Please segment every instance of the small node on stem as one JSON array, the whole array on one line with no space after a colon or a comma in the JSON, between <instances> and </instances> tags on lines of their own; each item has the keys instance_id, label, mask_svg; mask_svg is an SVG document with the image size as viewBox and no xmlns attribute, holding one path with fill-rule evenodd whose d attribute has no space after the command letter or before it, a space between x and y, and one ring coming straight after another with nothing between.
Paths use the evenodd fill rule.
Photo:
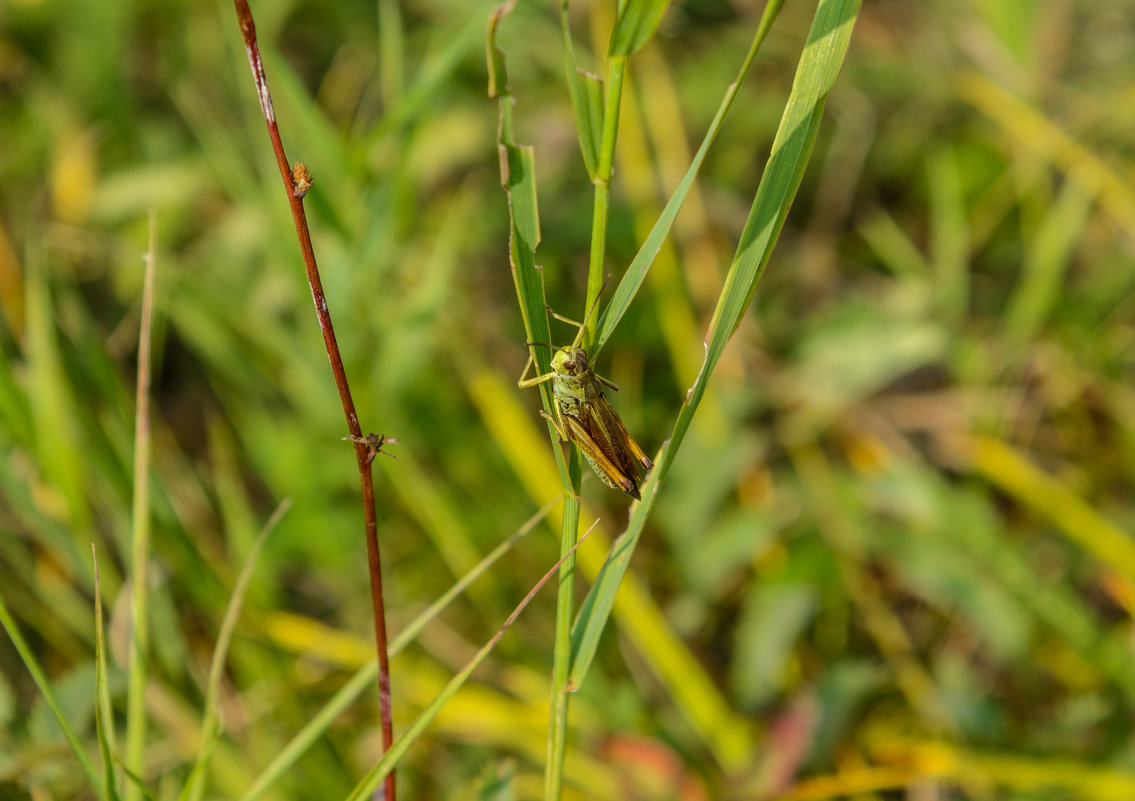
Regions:
<instances>
[{"instance_id":1,"label":"small node on stem","mask_svg":"<svg viewBox=\"0 0 1135 801\"><path fill-rule=\"evenodd\" d=\"M313 184L313 179L309 169L305 163L301 162L296 162L293 167L291 175L294 193L296 197L302 199Z\"/></svg>"},{"instance_id":2,"label":"small node on stem","mask_svg":"<svg viewBox=\"0 0 1135 801\"><path fill-rule=\"evenodd\" d=\"M372 432L364 437L357 437L353 435L341 438L344 441L348 441L365 445L368 453L367 464L371 464L379 453L386 455L393 459L397 460L397 457L381 448L385 444L399 444L398 438L377 434Z\"/></svg>"}]
</instances>

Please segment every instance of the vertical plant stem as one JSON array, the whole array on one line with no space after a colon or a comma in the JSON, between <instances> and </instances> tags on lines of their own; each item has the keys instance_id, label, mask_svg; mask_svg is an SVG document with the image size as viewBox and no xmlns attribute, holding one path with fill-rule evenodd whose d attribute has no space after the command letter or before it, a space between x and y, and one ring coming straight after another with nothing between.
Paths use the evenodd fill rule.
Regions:
<instances>
[{"instance_id":1,"label":"vertical plant stem","mask_svg":"<svg viewBox=\"0 0 1135 801\"><path fill-rule=\"evenodd\" d=\"M389 751L393 741L392 713L387 635L371 463L374 458L360 427L321 282L302 201L303 194L296 191L301 168L306 176L306 167L298 163L294 173L289 167L278 128L257 41L254 22L246 0L233 0L264 118L289 201L315 309L351 438L354 443L365 519L365 535L371 584L375 639L379 669L378 676L380 712L384 751ZM395 779L392 771L385 778L385 801L395 801Z\"/></svg>"},{"instance_id":2,"label":"vertical plant stem","mask_svg":"<svg viewBox=\"0 0 1135 801\"><path fill-rule=\"evenodd\" d=\"M156 257L156 214L151 208L149 216L149 241L144 276L139 342L136 395L132 524L131 609L131 639L130 643L125 767L137 776L143 776L143 754L145 738L145 709L146 657L148 650L148 625L147 620L149 543L150 539L149 493L150 434L149 401L154 274ZM137 801L142 790L135 782L128 782L125 788L126 801Z\"/></svg>"},{"instance_id":3,"label":"vertical plant stem","mask_svg":"<svg viewBox=\"0 0 1135 801\"><path fill-rule=\"evenodd\" d=\"M545 801L558 801L562 793L564 760L566 749L570 689L568 682L571 664L571 629L574 612L573 603L575 558L573 554L579 519L579 495L582 471L578 449L572 448L568 474L575 494L565 499L560 553L564 558L560 571L557 601L551 709L548 742L548 757L545 776ZM622 89L626 65L626 57L611 57L609 66L600 157L594 181L595 185L592 234L586 297L582 319L586 319L587 332L584 339L584 348L588 348L595 335L597 317L589 314L603 286L606 236L609 208L610 187Z\"/></svg>"},{"instance_id":4,"label":"vertical plant stem","mask_svg":"<svg viewBox=\"0 0 1135 801\"><path fill-rule=\"evenodd\" d=\"M612 174L622 88L626 66L626 57L615 56L610 58L604 111L600 158L595 179L592 234L586 297L583 314L586 318L603 286L606 239L610 200L610 181ZM587 319L587 328L584 340L584 348L589 351L594 341L597 324L597 316L593 315Z\"/></svg>"},{"instance_id":5,"label":"vertical plant stem","mask_svg":"<svg viewBox=\"0 0 1135 801\"><path fill-rule=\"evenodd\" d=\"M576 537L578 530L580 503L578 494L582 475L581 459L577 450L573 447L568 464L569 480L576 493L565 495L561 535L561 561L558 578L556 620L548 744L545 778L545 801L558 801L562 793L564 760L567 740L567 720L570 695L567 686L571 662L571 629L574 612L573 601Z\"/></svg>"}]
</instances>

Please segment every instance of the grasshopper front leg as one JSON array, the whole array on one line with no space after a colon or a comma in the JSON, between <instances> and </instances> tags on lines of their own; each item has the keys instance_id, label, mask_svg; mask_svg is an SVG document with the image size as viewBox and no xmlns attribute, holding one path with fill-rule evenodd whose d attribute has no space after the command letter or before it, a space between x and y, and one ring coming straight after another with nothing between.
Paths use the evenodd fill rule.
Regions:
<instances>
[{"instance_id":1,"label":"grasshopper front leg","mask_svg":"<svg viewBox=\"0 0 1135 801\"><path fill-rule=\"evenodd\" d=\"M527 388L541 384L553 378L555 373L551 372L528 379L524 378L535 364L532 353L530 353L524 369L520 378L517 383L518 388Z\"/></svg>"},{"instance_id":2,"label":"grasshopper front leg","mask_svg":"<svg viewBox=\"0 0 1135 801\"><path fill-rule=\"evenodd\" d=\"M555 377L555 371L528 379L524 378L534 365L534 359L531 352L521 376L517 383L519 388L527 388L539 385ZM558 409L557 416L548 415L542 408L539 413L550 421L555 429L561 442L568 442L569 440L566 429L558 418Z\"/></svg>"}]
</instances>

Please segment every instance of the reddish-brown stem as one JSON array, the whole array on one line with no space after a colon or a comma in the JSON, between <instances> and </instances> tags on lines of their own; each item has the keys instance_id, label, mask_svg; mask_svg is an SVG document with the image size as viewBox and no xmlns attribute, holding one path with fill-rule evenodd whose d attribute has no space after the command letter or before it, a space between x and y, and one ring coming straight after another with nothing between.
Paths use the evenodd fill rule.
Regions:
<instances>
[{"instance_id":1,"label":"reddish-brown stem","mask_svg":"<svg viewBox=\"0 0 1135 801\"><path fill-rule=\"evenodd\" d=\"M272 145L287 192L317 316L356 454L363 502L375 632L379 669L378 674L380 707L384 751L392 745L392 718L387 639L371 463L373 459L360 428L321 283L302 201L307 185L297 196L297 180L289 167L279 133L258 46L252 14L246 0L234 0L237 14L256 88ZM393 771L385 781L385 801L395 801L395 785Z\"/></svg>"}]
</instances>

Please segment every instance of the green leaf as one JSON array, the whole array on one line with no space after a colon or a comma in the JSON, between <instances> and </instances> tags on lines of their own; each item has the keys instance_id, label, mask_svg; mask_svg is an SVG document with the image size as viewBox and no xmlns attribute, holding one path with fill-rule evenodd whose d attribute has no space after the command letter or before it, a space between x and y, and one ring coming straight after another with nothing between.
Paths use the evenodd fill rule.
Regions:
<instances>
[{"instance_id":1,"label":"green leaf","mask_svg":"<svg viewBox=\"0 0 1135 801\"><path fill-rule=\"evenodd\" d=\"M498 6L491 14L486 36L489 95L498 99L500 120L498 146L502 186L507 194L510 220L509 255L513 279L519 302L528 342L550 344L551 338L542 277L535 262L535 250L540 240L539 220L535 179L534 155L531 147L517 145L513 129L512 113L515 100L509 83L504 54L496 45L496 33L500 22L516 3L510 2ZM542 375L550 371L551 352L549 348L529 346L537 371ZM566 493L573 494L561 448L554 447L555 457ZM549 381L539 385L545 414L551 415L553 410L552 388ZM553 426L548 422L549 437L556 442Z\"/></svg>"},{"instance_id":2,"label":"green leaf","mask_svg":"<svg viewBox=\"0 0 1135 801\"><path fill-rule=\"evenodd\" d=\"M932 223L932 257L936 276L935 297L940 317L955 330L970 306L969 265L969 231L960 171L953 150L947 149L935 155L928 166Z\"/></svg>"},{"instance_id":3,"label":"green leaf","mask_svg":"<svg viewBox=\"0 0 1135 801\"><path fill-rule=\"evenodd\" d=\"M611 36L608 52L608 57L627 57L641 49L653 36L668 5L668 0L628 0L622 5Z\"/></svg>"},{"instance_id":4,"label":"green leaf","mask_svg":"<svg viewBox=\"0 0 1135 801\"><path fill-rule=\"evenodd\" d=\"M1026 251L1020 283L1007 310L1006 319L1008 338L1017 346L1024 345L1035 337L1058 304L1061 287L1077 246L1086 236L1085 229L1091 211L1096 201L1097 193L1088 191L1077 182L1067 182L1058 198L1041 222Z\"/></svg>"},{"instance_id":5,"label":"green leaf","mask_svg":"<svg viewBox=\"0 0 1135 801\"><path fill-rule=\"evenodd\" d=\"M603 81L599 76L570 65L568 69L568 84L582 155L589 175L593 181L598 173L602 137L604 96L603 91Z\"/></svg>"},{"instance_id":6,"label":"green leaf","mask_svg":"<svg viewBox=\"0 0 1135 801\"><path fill-rule=\"evenodd\" d=\"M510 760L504 760L486 768L481 777L477 798L481 801L514 801L513 783L515 779L516 767L514 762Z\"/></svg>"},{"instance_id":7,"label":"green leaf","mask_svg":"<svg viewBox=\"0 0 1135 801\"><path fill-rule=\"evenodd\" d=\"M784 674L791 659L795 643L814 616L820 602L818 589L810 584L782 581L767 583L756 581L750 588L736 633L731 674L731 682L735 694L748 709L764 702L781 687Z\"/></svg>"},{"instance_id":8,"label":"green leaf","mask_svg":"<svg viewBox=\"0 0 1135 801\"><path fill-rule=\"evenodd\" d=\"M563 0L561 7L561 28L567 81L582 154L587 171L592 181L596 179L599 169L604 111L603 82L597 75L580 69L575 59L571 36L567 1Z\"/></svg>"},{"instance_id":9,"label":"green leaf","mask_svg":"<svg viewBox=\"0 0 1135 801\"><path fill-rule=\"evenodd\" d=\"M82 744L64 712L53 688L10 614L2 596L0 596L0 624L7 633L20 657L47 703L75 756L90 788L96 792L98 798L105 798L102 783L96 770L85 751Z\"/></svg>"},{"instance_id":10,"label":"green leaf","mask_svg":"<svg viewBox=\"0 0 1135 801\"><path fill-rule=\"evenodd\" d=\"M202 797L205 787L204 774L210 756L219 738L222 723L216 714L220 704L220 687L232 637L259 555L268 536L291 506L290 499L283 499L263 527L250 549L232 592L215 644L207 682L201 731L201 746L191 774L182 792L182 798L194 801Z\"/></svg>"}]
</instances>

